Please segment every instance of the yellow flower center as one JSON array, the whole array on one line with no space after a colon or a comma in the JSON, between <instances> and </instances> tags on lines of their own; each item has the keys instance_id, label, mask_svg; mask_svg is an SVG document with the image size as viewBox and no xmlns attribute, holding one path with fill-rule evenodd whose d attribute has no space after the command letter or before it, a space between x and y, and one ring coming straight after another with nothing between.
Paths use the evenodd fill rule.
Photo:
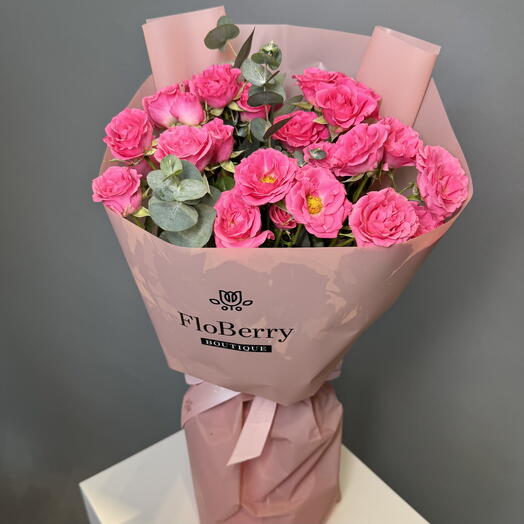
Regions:
<instances>
[{"instance_id":1,"label":"yellow flower center","mask_svg":"<svg viewBox=\"0 0 524 524\"><path fill-rule=\"evenodd\" d=\"M268 173L266 174L259 180L263 183L274 183L276 180L276 178L274 174L272 173Z\"/></svg>"},{"instance_id":2,"label":"yellow flower center","mask_svg":"<svg viewBox=\"0 0 524 524\"><path fill-rule=\"evenodd\" d=\"M307 197L307 203L308 211L309 213L314 215L320 213L323 207L321 198L317 196L309 195Z\"/></svg>"}]
</instances>

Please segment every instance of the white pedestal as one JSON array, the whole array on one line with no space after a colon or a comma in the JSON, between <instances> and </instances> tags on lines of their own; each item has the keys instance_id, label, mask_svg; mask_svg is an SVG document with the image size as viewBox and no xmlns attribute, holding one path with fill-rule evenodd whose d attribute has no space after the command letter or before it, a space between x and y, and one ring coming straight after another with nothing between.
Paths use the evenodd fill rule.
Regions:
<instances>
[{"instance_id":1,"label":"white pedestal","mask_svg":"<svg viewBox=\"0 0 524 524\"><path fill-rule=\"evenodd\" d=\"M175 434L80 483L81 490L91 524L199 524L198 515L193 490L184 432L180 431ZM422 524L427 522L356 457L343 446L341 465L341 479L342 501L335 506L327 524Z\"/></svg>"}]
</instances>

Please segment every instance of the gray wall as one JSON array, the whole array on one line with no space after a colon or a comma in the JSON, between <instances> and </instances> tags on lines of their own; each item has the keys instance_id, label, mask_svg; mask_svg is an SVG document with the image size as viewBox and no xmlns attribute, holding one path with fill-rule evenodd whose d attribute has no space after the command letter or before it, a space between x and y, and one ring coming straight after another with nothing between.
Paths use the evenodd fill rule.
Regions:
<instances>
[{"instance_id":1,"label":"gray wall","mask_svg":"<svg viewBox=\"0 0 524 524\"><path fill-rule=\"evenodd\" d=\"M0 33L1 75L1 274L2 282L0 400L0 521L7 524L69 524L86 522L76 483L177 430L183 385L182 375L169 371L127 267L101 207L90 202L90 179L95 176L103 150L102 131L107 119L122 108L149 71L140 25L146 18L210 6L210 1L159 0L146 2L135 0L46 1L2 0ZM521 0L414 0L320 1L239 0L225 2L229 12L239 23L293 23L367 34L380 23L443 45L435 77L474 177L476 193L471 205L429 259L397 305L360 339L346 359L344 373L335 386L345 406L344 442L433 524L515 524L523 520L524 468L522 266L524 105L522 99L524 65L522 61L524 6Z\"/></svg>"}]
</instances>

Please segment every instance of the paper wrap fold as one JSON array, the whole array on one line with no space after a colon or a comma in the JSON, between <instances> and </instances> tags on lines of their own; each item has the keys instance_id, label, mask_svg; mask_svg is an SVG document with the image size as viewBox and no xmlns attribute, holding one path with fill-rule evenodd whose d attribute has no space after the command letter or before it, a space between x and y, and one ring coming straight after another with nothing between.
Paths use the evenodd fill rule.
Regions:
<instances>
[{"instance_id":1,"label":"paper wrap fold","mask_svg":"<svg viewBox=\"0 0 524 524\"><path fill-rule=\"evenodd\" d=\"M322 524L333 505L340 498L339 479L342 409L330 384L324 384L314 396L289 406L275 405L273 411L264 399L230 392L230 399L221 388L212 393L212 385L204 383L190 387L184 398L182 410L196 498L202 524ZM270 427L261 452L254 458L226 466L247 432L255 436L265 431L269 419ZM206 409L206 402L214 405Z\"/></svg>"},{"instance_id":2,"label":"paper wrap fold","mask_svg":"<svg viewBox=\"0 0 524 524\"><path fill-rule=\"evenodd\" d=\"M436 230L404 243L387 248L365 247L275 249L271 248L197 249L174 246L146 232L115 213L107 212L150 316L170 367L226 388L260 396L286 405L313 396L357 338L394 303L437 242L453 224L460 212ZM396 33L381 34L381 41L367 53L368 37L335 31L283 25L263 25L256 28L253 49L273 38L283 49L282 69L290 77L307 67L318 66L355 76L357 71L375 87L385 90L383 105L396 116L417 115L414 125L426 143L443 146L458 157L469 176L466 162L450 124L435 84L429 78L436 54L425 50L417 39L415 47L407 36L388 59L405 65L390 70L389 83L397 89L381 85L383 58L378 51L388 36L399 40ZM144 29L157 87L181 80L216 61L216 56L204 47L201 36L209 27L199 27L198 21L212 18L199 13L187 14L147 23ZM200 31L186 33L182 52L173 34L183 20L185 25L192 16ZM155 91L154 81L150 77L139 90L129 105L139 106L142 97ZM418 95L407 99L403 93L408 79ZM235 44L237 48L253 26L241 26L241 35ZM415 179L414 168L404 169L403 178ZM162 24L162 32L153 37L154 32L151 24ZM290 81L287 94L296 94L296 87ZM395 71L409 74L409 78L395 77ZM101 169L106 169L109 157L107 153Z\"/></svg>"}]
</instances>

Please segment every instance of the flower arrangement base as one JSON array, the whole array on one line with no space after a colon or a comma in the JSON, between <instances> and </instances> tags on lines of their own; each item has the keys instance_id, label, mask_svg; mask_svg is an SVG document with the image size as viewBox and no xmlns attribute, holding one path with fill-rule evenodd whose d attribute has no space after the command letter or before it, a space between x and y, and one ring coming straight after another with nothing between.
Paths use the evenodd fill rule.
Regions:
<instances>
[{"instance_id":1,"label":"flower arrangement base","mask_svg":"<svg viewBox=\"0 0 524 524\"><path fill-rule=\"evenodd\" d=\"M90 524L200 524L193 488L184 432L180 431L171 436L80 483L81 490ZM330 515L326 524L401 524L428 524L425 520L343 445L342 450L340 479L342 498Z\"/></svg>"}]
</instances>

